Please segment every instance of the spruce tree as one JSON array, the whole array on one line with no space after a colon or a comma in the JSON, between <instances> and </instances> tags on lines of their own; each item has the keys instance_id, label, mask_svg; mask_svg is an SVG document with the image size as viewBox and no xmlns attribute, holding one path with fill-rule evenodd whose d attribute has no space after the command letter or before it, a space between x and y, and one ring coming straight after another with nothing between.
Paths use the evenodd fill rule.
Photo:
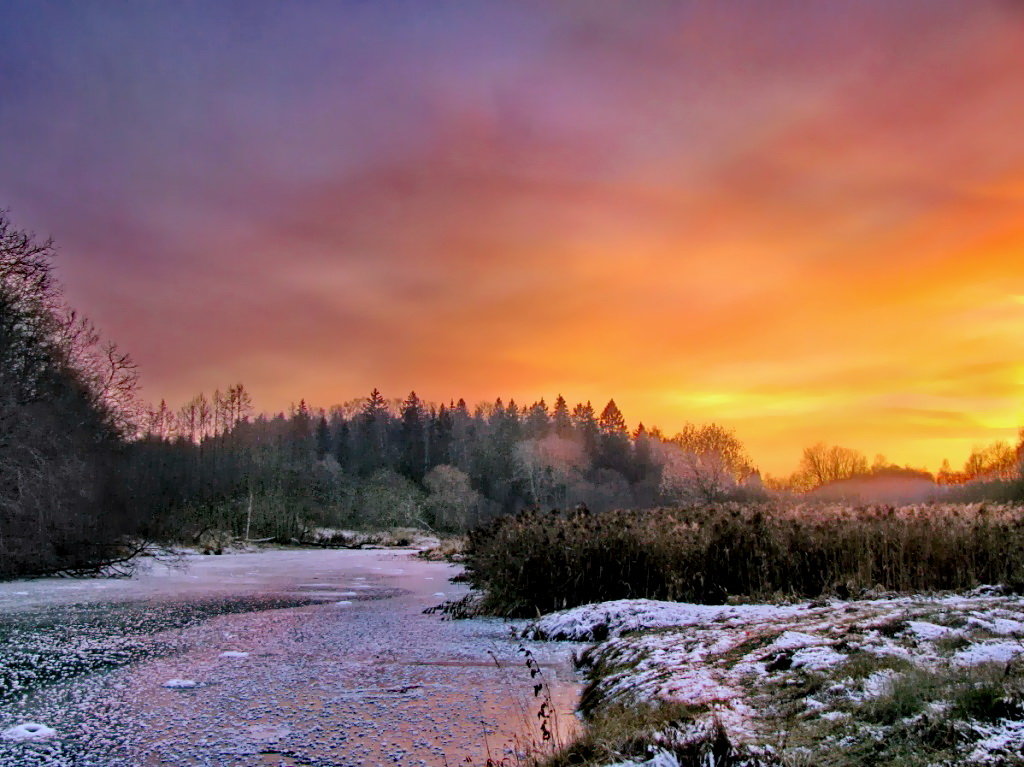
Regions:
<instances>
[{"instance_id":1,"label":"spruce tree","mask_svg":"<svg viewBox=\"0 0 1024 767\"><path fill-rule=\"evenodd\" d=\"M427 433L424 422L424 405L413 390L404 402L400 414L401 421L400 434L401 472L418 483L422 482L425 473L426 453L426 439Z\"/></svg>"},{"instance_id":2,"label":"spruce tree","mask_svg":"<svg viewBox=\"0 0 1024 767\"><path fill-rule=\"evenodd\" d=\"M572 421L566 401L563 396L559 394L554 405L551 416L551 423L555 433L559 436L564 438L570 436L572 432Z\"/></svg>"}]
</instances>

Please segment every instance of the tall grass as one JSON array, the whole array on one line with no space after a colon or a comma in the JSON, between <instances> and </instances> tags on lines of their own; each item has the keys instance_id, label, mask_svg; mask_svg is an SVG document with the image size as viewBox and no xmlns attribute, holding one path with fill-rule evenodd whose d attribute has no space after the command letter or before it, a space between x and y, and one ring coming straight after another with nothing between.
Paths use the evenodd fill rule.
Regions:
<instances>
[{"instance_id":1,"label":"tall grass","mask_svg":"<svg viewBox=\"0 0 1024 767\"><path fill-rule=\"evenodd\" d=\"M964 589L986 584L1024 585L1024 506L986 504L854 507L725 503L670 509L593 513L529 511L498 519L470 533L465 553L466 578L485 593L484 610L503 615L529 615L597 601L637 597L719 604L731 597L850 595L873 588L905 592Z\"/></svg>"}]
</instances>

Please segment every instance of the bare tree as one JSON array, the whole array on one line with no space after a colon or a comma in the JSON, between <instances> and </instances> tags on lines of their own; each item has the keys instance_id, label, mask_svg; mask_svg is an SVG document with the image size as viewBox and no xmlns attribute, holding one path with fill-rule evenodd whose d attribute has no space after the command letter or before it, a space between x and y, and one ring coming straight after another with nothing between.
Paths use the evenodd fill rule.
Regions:
<instances>
[{"instance_id":1,"label":"bare tree","mask_svg":"<svg viewBox=\"0 0 1024 767\"><path fill-rule=\"evenodd\" d=\"M49 240L38 243L28 234L16 231L0 211L0 575L79 569L110 560L109 549L129 526L112 491L115 454L130 429L130 413L120 407L120 396L133 397L136 385L134 364L113 345L102 346L94 327L67 308L52 274L53 245Z\"/></svg>"},{"instance_id":2,"label":"bare tree","mask_svg":"<svg viewBox=\"0 0 1024 767\"><path fill-rule=\"evenodd\" d=\"M839 446L829 446L823 443L818 443L805 449L797 473L795 484L809 489L821 486L834 481L845 479L868 472L867 458L857 450Z\"/></svg>"},{"instance_id":3,"label":"bare tree","mask_svg":"<svg viewBox=\"0 0 1024 767\"><path fill-rule=\"evenodd\" d=\"M685 424L683 430L662 446L662 492L680 499L697 499L710 501L719 499L736 486L738 482L753 471L750 461L742 444L732 431L713 423L704 425Z\"/></svg>"}]
</instances>

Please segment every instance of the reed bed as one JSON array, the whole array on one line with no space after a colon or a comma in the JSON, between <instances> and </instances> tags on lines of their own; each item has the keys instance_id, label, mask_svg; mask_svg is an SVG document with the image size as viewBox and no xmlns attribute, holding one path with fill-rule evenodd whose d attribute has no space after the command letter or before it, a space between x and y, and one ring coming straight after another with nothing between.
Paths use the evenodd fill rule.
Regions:
<instances>
[{"instance_id":1,"label":"reed bed","mask_svg":"<svg viewBox=\"0 0 1024 767\"><path fill-rule=\"evenodd\" d=\"M646 598L718 604L733 598L814 598L828 594L848 598L868 591L919 592L971 589L983 584L1000 584L1015 591L1024 586L1024 504L934 504L911 506L790 505L725 503L653 510L622 510L593 514L586 511L529 511L496 519L470 533L465 553L466 580L485 593L483 611L508 616L528 616L587 603L624 598Z\"/></svg>"}]
</instances>

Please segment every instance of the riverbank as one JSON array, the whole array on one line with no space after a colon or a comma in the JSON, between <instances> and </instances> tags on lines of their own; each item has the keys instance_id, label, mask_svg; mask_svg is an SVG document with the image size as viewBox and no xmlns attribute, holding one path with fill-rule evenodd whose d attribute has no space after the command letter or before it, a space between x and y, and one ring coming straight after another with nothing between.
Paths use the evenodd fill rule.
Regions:
<instances>
[{"instance_id":1,"label":"riverbank","mask_svg":"<svg viewBox=\"0 0 1024 767\"><path fill-rule=\"evenodd\" d=\"M718 767L820 765L824 767L865 767L869 765L1021 765L1024 751L1024 599L989 588L962 595L895 597L851 601L827 600L789 604L700 605L628 599L584 606L542 617L525 631L530 638L597 642L579 658L588 682L580 703L588 721L586 734L549 765L628 763L664 767L714 764Z\"/></svg>"}]
</instances>

